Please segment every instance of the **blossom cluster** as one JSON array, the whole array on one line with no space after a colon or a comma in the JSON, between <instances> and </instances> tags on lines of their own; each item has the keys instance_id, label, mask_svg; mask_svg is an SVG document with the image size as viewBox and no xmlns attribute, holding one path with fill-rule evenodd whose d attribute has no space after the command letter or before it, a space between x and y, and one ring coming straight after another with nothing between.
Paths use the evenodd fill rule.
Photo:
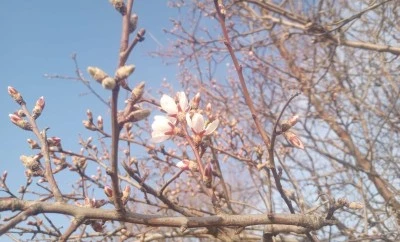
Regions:
<instances>
[{"instance_id":1,"label":"blossom cluster","mask_svg":"<svg viewBox=\"0 0 400 242\"><path fill-rule=\"evenodd\" d=\"M195 111L191 110L186 94L183 92L178 92L176 96L177 96L177 101L173 98L165 94L161 97L160 104L162 110L166 112L166 116L156 115L152 124L152 141L156 143L162 142L176 135L183 136L181 128L183 123L183 125L187 124L187 128L188 126L194 134L195 140L201 139L204 136L209 135L217 129L219 122L217 119L209 123L205 122L203 115Z\"/></svg>"}]
</instances>

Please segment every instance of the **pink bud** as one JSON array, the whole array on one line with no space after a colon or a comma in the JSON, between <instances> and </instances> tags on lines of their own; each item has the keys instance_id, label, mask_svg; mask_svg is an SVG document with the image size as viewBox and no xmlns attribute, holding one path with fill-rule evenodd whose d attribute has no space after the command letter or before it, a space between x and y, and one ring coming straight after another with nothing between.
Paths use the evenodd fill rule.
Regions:
<instances>
[{"instance_id":1,"label":"pink bud","mask_svg":"<svg viewBox=\"0 0 400 242\"><path fill-rule=\"evenodd\" d=\"M22 96L14 87L8 86L8 92L11 97L20 105L25 104L25 101L24 101Z\"/></svg>"},{"instance_id":2,"label":"pink bud","mask_svg":"<svg viewBox=\"0 0 400 242\"><path fill-rule=\"evenodd\" d=\"M296 134L290 131L286 131L288 132L284 132L283 134L289 143L295 147L300 149L304 149L304 146L302 142Z\"/></svg>"},{"instance_id":3,"label":"pink bud","mask_svg":"<svg viewBox=\"0 0 400 242\"><path fill-rule=\"evenodd\" d=\"M29 122L14 114L9 114L10 119L12 123L13 123L17 126L25 130L30 130L30 131L32 130L32 126L29 123Z\"/></svg>"},{"instance_id":4,"label":"pink bud","mask_svg":"<svg viewBox=\"0 0 400 242\"><path fill-rule=\"evenodd\" d=\"M97 125L99 130L103 130L103 118L100 116L98 116L97 121Z\"/></svg>"},{"instance_id":5,"label":"pink bud","mask_svg":"<svg viewBox=\"0 0 400 242\"><path fill-rule=\"evenodd\" d=\"M108 196L106 197L112 198L113 194L113 191L111 187L109 186L105 186L104 189L104 193Z\"/></svg>"},{"instance_id":6,"label":"pink bud","mask_svg":"<svg viewBox=\"0 0 400 242\"><path fill-rule=\"evenodd\" d=\"M4 180L7 178L8 172L6 171L4 171L2 177L3 181Z\"/></svg>"},{"instance_id":7,"label":"pink bud","mask_svg":"<svg viewBox=\"0 0 400 242\"><path fill-rule=\"evenodd\" d=\"M9 117L11 121L15 124L16 124L22 120L20 117L15 114L9 114Z\"/></svg>"},{"instance_id":8,"label":"pink bud","mask_svg":"<svg viewBox=\"0 0 400 242\"><path fill-rule=\"evenodd\" d=\"M41 114L45 106L44 96L43 98L43 96L39 98L36 103L33 109L32 113L32 117L35 119L37 119Z\"/></svg>"},{"instance_id":9,"label":"pink bud","mask_svg":"<svg viewBox=\"0 0 400 242\"><path fill-rule=\"evenodd\" d=\"M299 118L299 116L297 115L292 116L288 121L288 124L291 126L293 126L298 122Z\"/></svg>"},{"instance_id":10,"label":"pink bud","mask_svg":"<svg viewBox=\"0 0 400 242\"><path fill-rule=\"evenodd\" d=\"M61 143L61 138L53 136L53 137L47 139L48 144L51 146L59 146Z\"/></svg>"},{"instance_id":11,"label":"pink bud","mask_svg":"<svg viewBox=\"0 0 400 242\"><path fill-rule=\"evenodd\" d=\"M183 170L189 170L189 161L185 159L181 161L180 161L177 163L176 164L177 167Z\"/></svg>"},{"instance_id":12,"label":"pink bud","mask_svg":"<svg viewBox=\"0 0 400 242\"><path fill-rule=\"evenodd\" d=\"M40 109L44 109L45 105L45 101L43 96L42 96L37 100L36 105L40 107L42 108Z\"/></svg>"},{"instance_id":13,"label":"pink bud","mask_svg":"<svg viewBox=\"0 0 400 242\"><path fill-rule=\"evenodd\" d=\"M206 111L207 113L211 113L212 109L212 107L211 103L208 103L206 106Z\"/></svg>"},{"instance_id":14,"label":"pink bud","mask_svg":"<svg viewBox=\"0 0 400 242\"><path fill-rule=\"evenodd\" d=\"M93 121L93 116L91 110L88 109L86 112L88 120L88 121L92 123Z\"/></svg>"}]
</instances>

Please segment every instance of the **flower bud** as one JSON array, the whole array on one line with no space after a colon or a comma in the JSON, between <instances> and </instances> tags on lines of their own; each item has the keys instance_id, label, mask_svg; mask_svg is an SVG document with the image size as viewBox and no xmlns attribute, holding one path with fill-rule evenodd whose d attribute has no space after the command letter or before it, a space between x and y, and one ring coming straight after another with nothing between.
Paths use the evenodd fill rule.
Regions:
<instances>
[{"instance_id":1,"label":"flower bud","mask_svg":"<svg viewBox=\"0 0 400 242\"><path fill-rule=\"evenodd\" d=\"M81 170L85 169L87 165L87 161L86 158L82 157L74 156L72 156L72 162L76 168Z\"/></svg>"},{"instance_id":2,"label":"flower bud","mask_svg":"<svg viewBox=\"0 0 400 242\"><path fill-rule=\"evenodd\" d=\"M96 126L91 122L90 122L87 120L83 120L82 122L85 127L86 128L90 130L95 131L97 130Z\"/></svg>"},{"instance_id":3,"label":"flower bud","mask_svg":"<svg viewBox=\"0 0 400 242\"><path fill-rule=\"evenodd\" d=\"M126 204L128 201L130 195L131 189L132 188L128 185L126 185L124 191L123 189L121 200L123 204Z\"/></svg>"},{"instance_id":4,"label":"flower bud","mask_svg":"<svg viewBox=\"0 0 400 242\"><path fill-rule=\"evenodd\" d=\"M2 180L5 181L8 175L8 172L6 171L4 171L2 176Z\"/></svg>"},{"instance_id":5,"label":"flower bud","mask_svg":"<svg viewBox=\"0 0 400 242\"><path fill-rule=\"evenodd\" d=\"M26 104L25 103L25 102L22 96L14 87L8 86L8 92L11 97L20 105Z\"/></svg>"},{"instance_id":6,"label":"flower bud","mask_svg":"<svg viewBox=\"0 0 400 242\"><path fill-rule=\"evenodd\" d=\"M92 229L96 232L103 232L104 228L104 226L100 223L96 221L92 221L91 224Z\"/></svg>"},{"instance_id":7,"label":"flower bud","mask_svg":"<svg viewBox=\"0 0 400 242\"><path fill-rule=\"evenodd\" d=\"M350 202L348 206L348 208L353 209L353 210L360 209L364 208L364 205L362 203L358 202Z\"/></svg>"},{"instance_id":8,"label":"flower bud","mask_svg":"<svg viewBox=\"0 0 400 242\"><path fill-rule=\"evenodd\" d=\"M89 122L93 123L93 116L91 110L88 109L86 112L87 116Z\"/></svg>"},{"instance_id":9,"label":"flower bud","mask_svg":"<svg viewBox=\"0 0 400 242\"><path fill-rule=\"evenodd\" d=\"M39 162L39 158L40 160L41 156L28 156L22 155L21 154L20 159L27 170L26 173L30 175L37 176L43 176L44 174L44 172Z\"/></svg>"},{"instance_id":10,"label":"flower bud","mask_svg":"<svg viewBox=\"0 0 400 242\"><path fill-rule=\"evenodd\" d=\"M204 173L203 182L205 183L206 187L211 188L213 178L212 173L212 168L211 163L207 163L207 164L204 169Z\"/></svg>"},{"instance_id":11,"label":"flower bud","mask_svg":"<svg viewBox=\"0 0 400 242\"><path fill-rule=\"evenodd\" d=\"M297 115L292 116L289 120L284 121L281 126L281 128L282 132L286 132L287 131L292 127L298 122L299 116Z\"/></svg>"},{"instance_id":12,"label":"flower bud","mask_svg":"<svg viewBox=\"0 0 400 242\"><path fill-rule=\"evenodd\" d=\"M296 134L290 131L287 131L283 133L283 134L287 141L293 146L300 149L304 149L304 146L302 142Z\"/></svg>"},{"instance_id":13,"label":"flower bud","mask_svg":"<svg viewBox=\"0 0 400 242\"><path fill-rule=\"evenodd\" d=\"M207 113L211 113L212 109L212 107L211 103L208 103L206 106L206 111Z\"/></svg>"},{"instance_id":14,"label":"flower bud","mask_svg":"<svg viewBox=\"0 0 400 242\"><path fill-rule=\"evenodd\" d=\"M190 160L189 159L189 164L188 166L190 170L194 172L198 172L199 170L197 162Z\"/></svg>"},{"instance_id":15,"label":"flower bud","mask_svg":"<svg viewBox=\"0 0 400 242\"><path fill-rule=\"evenodd\" d=\"M133 13L130 17L129 26L129 33L133 33L136 30L138 21L138 15L134 13L134 15Z\"/></svg>"},{"instance_id":16,"label":"flower bud","mask_svg":"<svg viewBox=\"0 0 400 242\"><path fill-rule=\"evenodd\" d=\"M102 83L102 80L109 76L104 72L104 71L97 67L95 67L89 66L87 69L88 73L92 76L93 79L100 83Z\"/></svg>"},{"instance_id":17,"label":"flower bud","mask_svg":"<svg viewBox=\"0 0 400 242\"><path fill-rule=\"evenodd\" d=\"M20 117L26 117L26 116L25 112L21 109L20 109L15 112L13 113Z\"/></svg>"},{"instance_id":18,"label":"flower bud","mask_svg":"<svg viewBox=\"0 0 400 242\"><path fill-rule=\"evenodd\" d=\"M97 127L99 130L103 130L103 120L101 116L98 116L97 121Z\"/></svg>"},{"instance_id":19,"label":"flower bud","mask_svg":"<svg viewBox=\"0 0 400 242\"><path fill-rule=\"evenodd\" d=\"M115 79L110 77L107 77L103 79L101 83L103 87L104 88L110 90L114 89L116 85L116 83Z\"/></svg>"},{"instance_id":20,"label":"flower bud","mask_svg":"<svg viewBox=\"0 0 400 242\"><path fill-rule=\"evenodd\" d=\"M40 149L40 147L37 142L31 139L27 139L27 141L31 149Z\"/></svg>"},{"instance_id":21,"label":"flower bud","mask_svg":"<svg viewBox=\"0 0 400 242\"><path fill-rule=\"evenodd\" d=\"M114 7L121 15L125 15L126 13L126 8L125 4L123 0L109 0L110 2Z\"/></svg>"},{"instance_id":22,"label":"flower bud","mask_svg":"<svg viewBox=\"0 0 400 242\"><path fill-rule=\"evenodd\" d=\"M135 65L124 65L126 66L119 67L116 72L115 75L115 79L117 80L121 80L125 79L130 75L132 74L135 69Z\"/></svg>"},{"instance_id":23,"label":"flower bud","mask_svg":"<svg viewBox=\"0 0 400 242\"><path fill-rule=\"evenodd\" d=\"M126 119L129 122L137 122L146 118L150 115L150 111L145 109L141 109L134 111L130 113Z\"/></svg>"},{"instance_id":24,"label":"flower bud","mask_svg":"<svg viewBox=\"0 0 400 242\"><path fill-rule=\"evenodd\" d=\"M61 139L58 137L54 137L56 136L49 138L47 138L47 143L48 141L49 146L57 146L61 143Z\"/></svg>"},{"instance_id":25,"label":"flower bud","mask_svg":"<svg viewBox=\"0 0 400 242\"><path fill-rule=\"evenodd\" d=\"M13 123L17 126L25 130L31 131L32 129L32 127L30 123L24 119L23 119L18 116L14 114L9 114L10 119L12 122Z\"/></svg>"},{"instance_id":26,"label":"flower bud","mask_svg":"<svg viewBox=\"0 0 400 242\"><path fill-rule=\"evenodd\" d=\"M113 191L111 187L109 186L105 186L104 188L104 192L108 198L112 199L113 195Z\"/></svg>"},{"instance_id":27,"label":"flower bud","mask_svg":"<svg viewBox=\"0 0 400 242\"><path fill-rule=\"evenodd\" d=\"M36 119L39 117L43 110L45 106L45 101L43 96L41 97L37 100L32 112L32 116L35 120Z\"/></svg>"},{"instance_id":28,"label":"flower bud","mask_svg":"<svg viewBox=\"0 0 400 242\"><path fill-rule=\"evenodd\" d=\"M176 163L176 166L182 170L189 170L189 160L185 159L183 160L182 160Z\"/></svg>"},{"instance_id":29,"label":"flower bud","mask_svg":"<svg viewBox=\"0 0 400 242\"><path fill-rule=\"evenodd\" d=\"M201 99L200 93L197 93L192 99L190 103L191 108L195 110L198 109L200 103L200 99Z\"/></svg>"},{"instance_id":30,"label":"flower bud","mask_svg":"<svg viewBox=\"0 0 400 242\"><path fill-rule=\"evenodd\" d=\"M142 97L144 92L145 82L142 82L140 83L132 90L131 95L130 101L134 104L138 102L141 98Z\"/></svg>"}]
</instances>

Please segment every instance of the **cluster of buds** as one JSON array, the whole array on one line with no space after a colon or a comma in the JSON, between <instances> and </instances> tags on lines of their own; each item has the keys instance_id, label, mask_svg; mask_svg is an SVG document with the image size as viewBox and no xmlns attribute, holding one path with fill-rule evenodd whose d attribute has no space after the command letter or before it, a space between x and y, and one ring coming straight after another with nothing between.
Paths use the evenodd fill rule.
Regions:
<instances>
[{"instance_id":1,"label":"cluster of buds","mask_svg":"<svg viewBox=\"0 0 400 242\"><path fill-rule=\"evenodd\" d=\"M134 234L130 232L126 229L121 229L120 234L121 232L120 240L123 241L124 241L131 237L135 236Z\"/></svg>"},{"instance_id":2,"label":"cluster of buds","mask_svg":"<svg viewBox=\"0 0 400 242\"><path fill-rule=\"evenodd\" d=\"M106 201L104 199L100 200L97 200L94 198L91 199L87 197L84 199L84 203L82 204L79 202L75 202L75 203L78 207L93 208L99 208L106 204Z\"/></svg>"},{"instance_id":3,"label":"cluster of buds","mask_svg":"<svg viewBox=\"0 0 400 242\"><path fill-rule=\"evenodd\" d=\"M103 120L101 116L98 116L97 123L97 127L93 122L93 116L92 112L88 109L86 112L87 118L87 120L83 120L82 122L85 128L92 131L103 130Z\"/></svg>"},{"instance_id":4,"label":"cluster of buds","mask_svg":"<svg viewBox=\"0 0 400 242\"><path fill-rule=\"evenodd\" d=\"M109 1L113 6L121 15L125 15L126 13L126 6L124 2L124 0L109 0Z\"/></svg>"},{"instance_id":5,"label":"cluster of buds","mask_svg":"<svg viewBox=\"0 0 400 242\"><path fill-rule=\"evenodd\" d=\"M125 79L130 75L132 74L135 69L135 65L127 65L118 68L115 74L115 78L111 77L105 72L101 69L97 67L88 66L87 70L88 72L94 80L95 80L103 86L103 88L110 90L114 89L118 82Z\"/></svg>"},{"instance_id":6,"label":"cluster of buds","mask_svg":"<svg viewBox=\"0 0 400 242\"><path fill-rule=\"evenodd\" d=\"M37 100L35 105L32 111L32 118L37 119L41 114L45 106L45 101L43 96L41 97Z\"/></svg>"},{"instance_id":7,"label":"cluster of buds","mask_svg":"<svg viewBox=\"0 0 400 242\"><path fill-rule=\"evenodd\" d=\"M295 115L290 118L290 119L283 122L281 126L281 131L282 131L284 136L289 143L293 146L300 149L304 149L304 145L300 139L294 132L290 131L290 129L298 122L299 116L297 115Z\"/></svg>"},{"instance_id":8,"label":"cluster of buds","mask_svg":"<svg viewBox=\"0 0 400 242\"><path fill-rule=\"evenodd\" d=\"M25 130L32 131L32 126L28 121L21 117L16 114L9 114L9 117L12 123L21 128Z\"/></svg>"},{"instance_id":9,"label":"cluster of buds","mask_svg":"<svg viewBox=\"0 0 400 242\"><path fill-rule=\"evenodd\" d=\"M86 168L87 164L87 159L84 157L76 156L72 156L72 162L74 166L75 167L71 167L70 170L73 171L80 170L84 170Z\"/></svg>"},{"instance_id":10,"label":"cluster of buds","mask_svg":"<svg viewBox=\"0 0 400 242\"><path fill-rule=\"evenodd\" d=\"M27 141L29 145L30 148L33 149L40 149L40 147L38 143L34 140L28 138Z\"/></svg>"},{"instance_id":11,"label":"cluster of buds","mask_svg":"<svg viewBox=\"0 0 400 242\"><path fill-rule=\"evenodd\" d=\"M94 80L95 80L100 83L103 87L103 88L111 90L115 88L116 84L116 82L114 78L108 76L104 71L97 67L93 67L89 66L87 69L87 70Z\"/></svg>"},{"instance_id":12,"label":"cluster of buds","mask_svg":"<svg viewBox=\"0 0 400 242\"><path fill-rule=\"evenodd\" d=\"M350 202L345 198L339 198L335 204L335 206L339 208L344 207L346 207L350 209L355 210L364 208L364 205L362 203L358 202Z\"/></svg>"},{"instance_id":13,"label":"cluster of buds","mask_svg":"<svg viewBox=\"0 0 400 242\"><path fill-rule=\"evenodd\" d=\"M130 196L131 189L132 188L128 185L127 184L122 192L121 200L124 205L126 205L128 201ZM111 187L109 186L105 186L104 188L104 192L110 201L113 202L113 197L114 193Z\"/></svg>"},{"instance_id":14,"label":"cluster of buds","mask_svg":"<svg viewBox=\"0 0 400 242\"><path fill-rule=\"evenodd\" d=\"M135 65L124 65L126 66L119 67L116 72L115 75L115 80L116 78L117 82L125 79L133 73L135 69Z\"/></svg>"},{"instance_id":15,"label":"cluster of buds","mask_svg":"<svg viewBox=\"0 0 400 242\"><path fill-rule=\"evenodd\" d=\"M37 221L29 221L28 220L27 225L36 226L34 227L39 227L43 224L43 220L39 219L35 220Z\"/></svg>"},{"instance_id":16,"label":"cluster of buds","mask_svg":"<svg viewBox=\"0 0 400 242\"><path fill-rule=\"evenodd\" d=\"M129 98L125 101L126 105L123 111L118 114L118 123L122 126L131 123L140 121L146 118L150 115L150 110L144 109L143 109L138 105L136 105L141 99L143 95L144 91L145 83L141 81L131 92L131 94Z\"/></svg>"},{"instance_id":17,"label":"cluster of buds","mask_svg":"<svg viewBox=\"0 0 400 242\"><path fill-rule=\"evenodd\" d=\"M182 170L189 170L193 172L198 172L199 170L197 162L188 159L184 159L180 161L175 165Z\"/></svg>"},{"instance_id":18,"label":"cluster of buds","mask_svg":"<svg viewBox=\"0 0 400 242\"><path fill-rule=\"evenodd\" d=\"M39 161L42 156L41 154L33 156L28 156L22 155L20 156L20 160L21 160L26 169L26 174L28 177L33 176L42 176L44 175L44 171Z\"/></svg>"},{"instance_id":19,"label":"cluster of buds","mask_svg":"<svg viewBox=\"0 0 400 242\"><path fill-rule=\"evenodd\" d=\"M61 142L61 138L57 137L50 137L52 138L47 138L47 141L49 148L50 151L61 151L62 149Z\"/></svg>"}]
</instances>

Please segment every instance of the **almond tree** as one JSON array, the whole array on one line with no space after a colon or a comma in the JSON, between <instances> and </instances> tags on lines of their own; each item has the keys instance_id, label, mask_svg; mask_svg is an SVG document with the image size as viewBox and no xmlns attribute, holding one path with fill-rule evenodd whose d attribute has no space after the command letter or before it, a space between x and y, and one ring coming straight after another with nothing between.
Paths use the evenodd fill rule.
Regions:
<instances>
[{"instance_id":1,"label":"almond tree","mask_svg":"<svg viewBox=\"0 0 400 242\"><path fill-rule=\"evenodd\" d=\"M286 1L279 3L256 0L230 1L173 1L170 6L182 9L182 20L174 20L172 30L166 30L175 40L168 49L158 53L168 62L177 63L181 66L180 81L183 89L176 92L168 83L156 100L146 92L145 83L128 82L136 67L126 61L134 47L144 40L145 29L137 30L138 16L132 12L133 0L110 0L111 4L121 15L123 27L118 62L113 76L94 64L86 69L92 80L110 91L110 102L98 95L99 99L111 108L109 116L95 118L91 111L87 111L83 126L99 137L98 141L90 137L81 140L82 151L73 152L62 145L62 137L48 137L46 128L38 127L36 121L45 110L45 97L40 97L35 104L26 103L17 87L9 87L8 92L20 109L10 115L10 121L36 138L27 140L33 152L20 157L25 170L26 183L18 192L8 189L7 172L3 173L0 208L3 213L0 234L30 235L32 240L114 240L147 241L194 238L206 241L258 241L381 240L394 241L399 238L400 208L399 200L398 111L399 86L396 80L396 59L400 49L392 46L397 37L399 11L397 2L392 0L371 3ZM65 193L54 174L59 172L79 174L78 186ZM77 78L97 95L82 72L75 59ZM71 223L66 229L54 218L54 214L66 216ZM112 125L110 129L103 128L106 121ZM87 191L89 187L96 189L93 195Z\"/></svg>"}]
</instances>

